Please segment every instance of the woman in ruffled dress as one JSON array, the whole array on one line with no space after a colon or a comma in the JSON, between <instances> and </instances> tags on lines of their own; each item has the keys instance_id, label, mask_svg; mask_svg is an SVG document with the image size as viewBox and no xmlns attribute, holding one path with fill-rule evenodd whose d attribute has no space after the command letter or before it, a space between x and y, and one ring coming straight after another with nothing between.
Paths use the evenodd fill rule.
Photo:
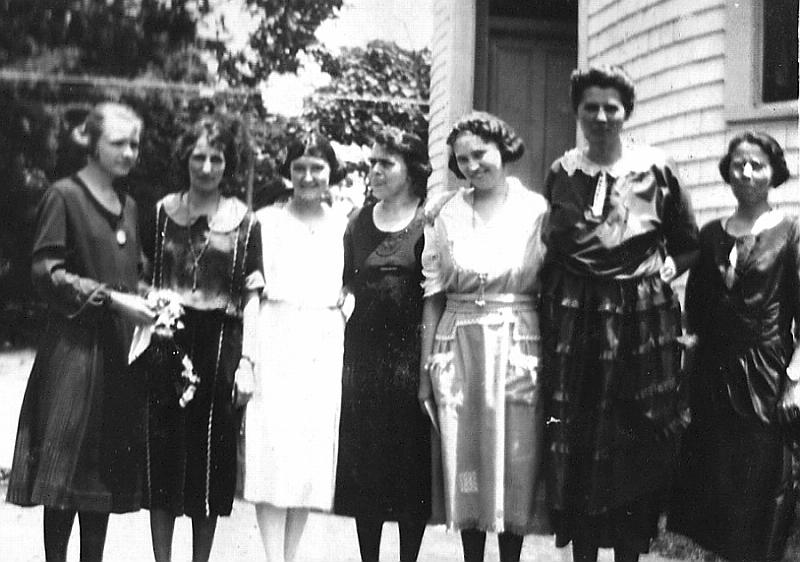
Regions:
<instances>
[{"instance_id":1,"label":"woman in ruffled dress","mask_svg":"<svg viewBox=\"0 0 800 562\"><path fill-rule=\"evenodd\" d=\"M571 79L571 102L587 144L568 151L552 165L544 187L551 207L546 236L548 259L542 274L542 326L547 413L547 491L558 547L571 543L575 561L596 561L599 547L614 547L616 562L636 561L656 534L661 496L669 484L675 462L676 434L686 421L677 390L681 356L681 314L678 300L669 283L688 268L697 257L698 233L687 193L681 187L674 165L657 149L624 143L620 133L634 106L634 85L620 67L599 66L573 72Z\"/></svg>"},{"instance_id":2,"label":"woman in ruffled dress","mask_svg":"<svg viewBox=\"0 0 800 562\"><path fill-rule=\"evenodd\" d=\"M36 356L21 409L7 500L22 506L44 505L44 551L47 561L66 561L68 543L76 512L80 522L80 558L87 562L102 560L109 514L136 511L141 505L142 481L139 455L142 451L144 396L127 372L127 355L135 324L152 322L152 314L137 294L142 264L135 203L115 182L127 175L137 161L142 121L128 106L107 102L92 108L78 136L85 141L89 152L86 165L73 176L59 180L46 192L38 210L32 262L33 285L49 306L49 319Z\"/></svg>"},{"instance_id":3,"label":"woman in ruffled dress","mask_svg":"<svg viewBox=\"0 0 800 562\"><path fill-rule=\"evenodd\" d=\"M247 410L244 434L244 499L253 503L268 562L292 561L295 557L310 510L331 511L333 504L340 405L344 319L339 307L343 264L342 239L348 219L325 203L330 184L341 181L345 174L328 140L316 131L291 141L280 172L292 182L293 192L289 203L263 208L257 213L262 229L266 286L259 322L259 341L263 342L256 378L255 395Z\"/></svg>"},{"instance_id":4,"label":"woman in ruffled dress","mask_svg":"<svg viewBox=\"0 0 800 562\"><path fill-rule=\"evenodd\" d=\"M156 236L153 276L153 289L169 289L178 295L184 308L183 329L176 332L175 341L190 358L200 379L193 399L182 407L172 373L153 368L149 378L149 409L146 505L149 509L155 561L170 561L175 518L184 514L192 518L193 562L209 560L218 516L227 516L231 513L237 474L237 440L241 414L239 408L252 393L254 363L257 349L256 332L260 292L263 287L261 235L257 219L239 199L227 193L234 188L238 170L249 149L246 130L239 120L221 114L204 117L189 127L178 142L175 157L179 191L166 196L157 205Z\"/></svg>"},{"instance_id":5,"label":"woman in ruffled dress","mask_svg":"<svg viewBox=\"0 0 800 562\"><path fill-rule=\"evenodd\" d=\"M539 324L536 309L539 273L545 252L541 234L547 207L545 199L521 185L519 181L506 175L506 165L522 157L524 143L504 121L487 113L473 113L456 122L446 141L450 148L449 166L457 177L467 179L470 188L457 191L437 212L436 205L429 209L432 222L426 227L423 257L424 289L421 380L418 398L423 411L433 411L441 433L441 458L435 472L443 472L444 517L449 528L460 530L465 562L483 561L486 532L498 532L501 562L519 560L524 535L547 526L537 493L542 455L543 419L542 398L539 381ZM434 490L434 504L442 497Z\"/></svg>"},{"instance_id":6,"label":"woman in ruffled dress","mask_svg":"<svg viewBox=\"0 0 800 562\"><path fill-rule=\"evenodd\" d=\"M426 145L414 134L387 127L377 134L370 158L369 186L376 200L368 203L351 219L344 237L344 288L355 300L355 307L345 330L341 418L334 513L355 517L362 562L378 562L383 521L397 521L399 525L401 562L416 561L430 511L431 475L430 422L418 406L417 395L419 381L420 329L422 309L422 272L421 259L425 219L422 202L425 198L427 179L431 172Z\"/></svg>"},{"instance_id":7,"label":"woman in ruffled dress","mask_svg":"<svg viewBox=\"0 0 800 562\"><path fill-rule=\"evenodd\" d=\"M729 560L777 561L783 558L786 541L794 516L796 497L792 475L791 435L782 422L796 422L800 416L800 358L791 325L800 321L800 220L770 206L769 192L789 179L789 171L780 145L769 134L748 132L734 136L718 166L723 179L729 184L738 203L731 216L710 222L700 231L701 257L690 273L686 294L687 324L697 343L690 382L692 420L683 439L678 476L675 480L669 526Z\"/></svg>"}]
</instances>

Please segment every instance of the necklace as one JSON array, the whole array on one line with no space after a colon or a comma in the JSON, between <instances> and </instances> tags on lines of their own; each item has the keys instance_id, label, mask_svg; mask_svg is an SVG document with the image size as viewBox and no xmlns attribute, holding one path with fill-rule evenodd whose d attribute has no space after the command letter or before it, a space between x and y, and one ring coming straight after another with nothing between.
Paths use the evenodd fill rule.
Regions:
<instances>
[{"instance_id":1,"label":"necklace","mask_svg":"<svg viewBox=\"0 0 800 562\"><path fill-rule=\"evenodd\" d=\"M121 221L121 217L117 222L117 227L115 236L117 242L119 246L124 246L127 241L127 236L125 231L122 227L120 223Z\"/></svg>"},{"instance_id":2,"label":"necklace","mask_svg":"<svg viewBox=\"0 0 800 562\"><path fill-rule=\"evenodd\" d=\"M198 283L197 277L200 261L204 255L209 246L211 237L210 226L209 220L209 231L205 233L203 244L199 251L195 251L191 230L192 224L190 218L190 193L187 193L186 200L186 227L188 247L192 258L192 293L196 292ZM219 200L218 198L215 213L219 210Z\"/></svg>"}]
</instances>

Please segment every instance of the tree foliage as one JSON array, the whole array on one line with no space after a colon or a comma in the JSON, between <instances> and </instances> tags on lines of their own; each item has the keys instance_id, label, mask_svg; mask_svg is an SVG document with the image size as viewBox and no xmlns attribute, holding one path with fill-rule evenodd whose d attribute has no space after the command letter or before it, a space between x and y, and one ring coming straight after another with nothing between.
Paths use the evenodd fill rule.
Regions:
<instances>
[{"instance_id":1,"label":"tree foliage","mask_svg":"<svg viewBox=\"0 0 800 562\"><path fill-rule=\"evenodd\" d=\"M250 52L228 51L226 21L215 12L225 3L221 0L0 0L0 65L22 64L52 52L77 53L77 56L54 58L65 66L54 70L132 77L147 73L172 80L206 82L212 80L201 54L215 57L219 63L219 76L234 84L255 85L274 71L285 72L298 69L297 54L315 43L314 33L322 22L334 16L343 0L239 0L259 22L249 41ZM198 36L199 24L204 17L216 22L223 32L218 38L203 38Z\"/></svg>"},{"instance_id":2,"label":"tree foliage","mask_svg":"<svg viewBox=\"0 0 800 562\"><path fill-rule=\"evenodd\" d=\"M366 47L344 48L337 54L319 48L312 51L324 71L331 75L331 83L319 89L306 102L304 119L317 126L330 137L346 144L353 143L361 145L370 145L377 126L390 125L414 132L427 142L427 118L430 81L430 53L427 49L419 51L406 50L391 42L372 41Z\"/></svg>"},{"instance_id":3,"label":"tree foliage","mask_svg":"<svg viewBox=\"0 0 800 562\"><path fill-rule=\"evenodd\" d=\"M298 52L308 49L316 43L315 32L322 22L333 17L342 5L342 0L244 0L253 13L260 13L259 25L251 35L249 41L250 53L243 52L233 53L223 50L218 52L221 74L234 84L254 85L267 78L272 71L283 73L297 71L299 64L297 56Z\"/></svg>"}]
</instances>

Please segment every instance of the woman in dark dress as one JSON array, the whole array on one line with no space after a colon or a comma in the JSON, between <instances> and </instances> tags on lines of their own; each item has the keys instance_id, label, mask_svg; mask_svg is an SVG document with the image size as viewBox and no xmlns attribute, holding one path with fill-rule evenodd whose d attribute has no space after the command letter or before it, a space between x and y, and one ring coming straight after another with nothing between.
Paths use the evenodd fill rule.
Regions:
<instances>
[{"instance_id":1,"label":"woman in dark dress","mask_svg":"<svg viewBox=\"0 0 800 562\"><path fill-rule=\"evenodd\" d=\"M571 543L575 561L596 561L598 547L614 547L617 562L636 561L658 531L659 497L670 482L675 456L675 431L684 423L677 390L681 351L677 339L682 331L679 301L668 283L689 267L697 255L697 229L686 192L681 188L674 165L659 150L622 143L621 128L634 107L634 86L619 67L600 66L573 72L571 79L572 104L587 142L585 147L569 150L553 164L546 180L546 194L552 208L546 233L547 261L542 276L542 326L547 407L547 493L559 548Z\"/></svg>"},{"instance_id":2,"label":"woman in dark dress","mask_svg":"<svg viewBox=\"0 0 800 562\"><path fill-rule=\"evenodd\" d=\"M669 522L670 528L694 539L703 546L730 560L769 561L782 559L788 532L793 520L796 497L792 484L790 443L780 421L797 418L800 413L800 358L791 325L800 321L800 221L771 208L768 197L771 188L781 185L790 176L780 145L765 133L745 133L735 136L719 165L722 178L730 185L738 204L732 216L710 222L700 231L701 257L691 271L685 296L689 330L697 339L696 358L690 381L692 420L683 441Z\"/></svg>"},{"instance_id":3,"label":"woman in dark dress","mask_svg":"<svg viewBox=\"0 0 800 562\"><path fill-rule=\"evenodd\" d=\"M46 193L39 207L32 262L33 285L49 306L48 323L33 366L21 410L7 500L18 505L44 505L44 542L47 561L64 561L75 514L80 517L81 561L101 561L109 514L127 512L140 509L142 479L138 453L142 450L144 398L127 372L127 354L135 324L151 322L152 316L141 297L134 294L138 288L141 260L136 207L132 199L113 185L113 181L126 176L138 157L141 120L129 107L114 103L102 103L90 112L81 134L89 149L87 164L74 175L56 182Z\"/></svg>"},{"instance_id":4,"label":"woman in dark dress","mask_svg":"<svg viewBox=\"0 0 800 562\"><path fill-rule=\"evenodd\" d=\"M195 123L179 140L176 155L177 171L184 190L167 196L158 203L153 282L154 289L170 289L179 295L183 305L185 328L176 333L176 342L188 354L200 379L194 398L182 409L169 372L150 371L147 455L147 480L149 488L144 505L149 508L155 558L157 562L170 561L175 516L192 517L194 562L209 559L218 516L230 515L236 483L238 433L240 413L235 402L242 403L252 394L256 326L260 292L264 284L261 261L261 235L255 217L239 199L225 195L222 187L232 181L248 143L242 123L217 114Z\"/></svg>"},{"instance_id":5,"label":"woman in dark dress","mask_svg":"<svg viewBox=\"0 0 800 562\"><path fill-rule=\"evenodd\" d=\"M431 172L426 147L416 135L388 127L377 135L370 159L370 187L377 201L369 203L352 218L344 237L345 263L343 277L345 291L355 296L355 307L346 327L338 462L334 510L337 514L355 517L362 561L377 562L380 548L381 530L384 521L399 521L401 562L412 562L416 560L430 511L430 425L417 403L420 346L419 333L422 307L421 260L425 219L421 203L425 199L427 178Z\"/></svg>"}]
</instances>

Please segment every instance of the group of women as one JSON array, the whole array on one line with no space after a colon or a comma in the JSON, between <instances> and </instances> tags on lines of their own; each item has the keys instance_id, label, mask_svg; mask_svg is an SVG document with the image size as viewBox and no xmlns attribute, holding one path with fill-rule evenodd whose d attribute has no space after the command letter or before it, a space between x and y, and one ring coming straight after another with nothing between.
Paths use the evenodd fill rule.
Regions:
<instances>
[{"instance_id":1,"label":"group of women","mask_svg":"<svg viewBox=\"0 0 800 562\"><path fill-rule=\"evenodd\" d=\"M188 514L193 522L193 561L209 560L217 517L230 514L236 490L254 506L268 561L293 561L310 510L354 517L363 561L378 561L383 522L398 521L401 562L416 561L427 523L441 523L460 531L465 562L482 561L487 531L497 533L501 561L518 561L526 533L555 533L557 547L571 544L575 561L594 561L600 547L613 547L618 562L638 560L656 534L659 515L667 507L669 526L730 560L780 560L796 505L791 469L792 424L800 415L800 360L791 326L800 319L800 222L769 207L768 193L790 175L781 148L768 134L750 132L733 137L719 170L738 200L734 214L699 230L674 165L658 150L625 142L620 131L634 108L634 86L621 68L600 66L572 73L571 102L587 143L568 151L552 165L540 196L509 175L506 167L524 154L523 140L493 114L473 113L456 122L448 137L449 167L468 187L427 200L428 149L417 136L388 127L377 134L370 158L369 183L373 197L347 220L324 203L326 190L345 176L328 140L315 132L290 143L281 172L294 186L290 202L253 212L227 193L248 140L239 121L210 115L188 130L176 147L180 189L157 204L154 257L142 259L134 202L114 185L136 163L141 122L128 107L108 102L93 109L85 125L88 162L77 174L55 183L40 206L32 278L53 312L34 364L21 413L8 500L21 505L43 505L46 560L63 562L75 514L80 518L82 561L101 560L109 514L149 508L155 560L170 561L174 517ZM199 381L194 398L183 407L171 381L154 364L143 374L126 366L133 326L153 323L153 312L141 296L147 289L171 289L186 310L175 340L191 359ZM688 270L686 334L671 281Z\"/></svg>"}]
</instances>

